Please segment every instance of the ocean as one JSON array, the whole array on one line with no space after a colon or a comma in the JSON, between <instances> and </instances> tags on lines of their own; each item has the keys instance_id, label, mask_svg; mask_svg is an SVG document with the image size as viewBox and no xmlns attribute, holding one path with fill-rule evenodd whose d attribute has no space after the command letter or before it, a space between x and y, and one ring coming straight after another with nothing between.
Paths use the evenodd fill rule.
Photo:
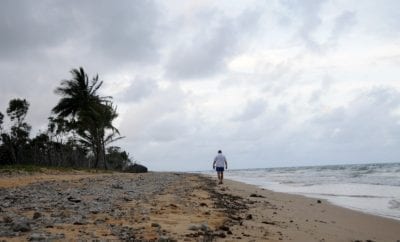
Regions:
<instances>
[{"instance_id":1,"label":"ocean","mask_svg":"<svg viewBox=\"0 0 400 242\"><path fill-rule=\"evenodd\" d=\"M372 214L390 218L400 220L400 163L387 163L383 164L367 164L345 165L314 166L300 167L272 168L232 170L227 170L224 174L225 178L259 186L263 188L279 192L283 192L302 195L315 198L325 199L336 205ZM205 172L216 176L215 172Z\"/></svg>"}]
</instances>

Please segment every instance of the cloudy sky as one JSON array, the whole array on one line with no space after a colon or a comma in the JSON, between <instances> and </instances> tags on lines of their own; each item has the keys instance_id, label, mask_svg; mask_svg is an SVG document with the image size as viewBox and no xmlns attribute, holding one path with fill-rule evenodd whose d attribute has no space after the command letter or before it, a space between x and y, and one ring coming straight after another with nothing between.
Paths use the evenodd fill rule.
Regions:
<instances>
[{"instance_id":1,"label":"cloudy sky","mask_svg":"<svg viewBox=\"0 0 400 242\"><path fill-rule=\"evenodd\" d=\"M11 98L26 98L31 104L28 121L34 127L32 136L45 128L50 111L60 98L53 92L62 79L70 79L70 69L82 66L92 76L98 73L105 83L100 93L113 96L120 115L116 124L125 138L117 144L152 170L173 170L184 171L209 169L217 150L222 149L227 156L231 168L241 168L379 162L400 162L400 0L333 0L201 1L197 0L139 1L114 1L0 0L0 111L4 113Z\"/></svg>"}]
</instances>

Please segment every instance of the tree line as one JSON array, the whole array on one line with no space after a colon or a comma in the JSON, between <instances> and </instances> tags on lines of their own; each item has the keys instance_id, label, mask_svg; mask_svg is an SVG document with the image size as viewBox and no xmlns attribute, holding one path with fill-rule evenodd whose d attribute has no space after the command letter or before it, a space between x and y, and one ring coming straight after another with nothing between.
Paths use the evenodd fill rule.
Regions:
<instances>
[{"instance_id":1,"label":"tree line","mask_svg":"<svg viewBox=\"0 0 400 242\"><path fill-rule=\"evenodd\" d=\"M113 125L113 121L118 117L117 109L114 105L110 96L99 96L98 91L104 82L99 80L98 74L90 80L82 67L71 70L72 78L68 80L63 80L54 92L61 98L51 111L47 129L40 132L34 138L30 138L31 126L25 121L28 113L30 104L27 100L18 98L10 100L6 113L11 125L7 130L4 126L4 114L0 112L0 165L29 164L51 166L111 169L119 170L130 164L131 160L128 153L119 147L109 145L112 143L123 138L117 128Z\"/></svg>"}]
</instances>

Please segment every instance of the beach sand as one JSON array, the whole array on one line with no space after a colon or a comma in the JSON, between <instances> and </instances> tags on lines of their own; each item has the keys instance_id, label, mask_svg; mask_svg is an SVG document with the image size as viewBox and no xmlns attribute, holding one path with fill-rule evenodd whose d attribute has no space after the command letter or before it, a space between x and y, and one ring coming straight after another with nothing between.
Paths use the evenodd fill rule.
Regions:
<instances>
[{"instance_id":1,"label":"beach sand","mask_svg":"<svg viewBox=\"0 0 400 242\"><path fill-rule=\"evenodd\" d=\"M0 176L0 240L13 241L47 239L53 241L97 240L146 241L328 241L400 241L400 221L370 215L335 206L325 201L301 196L274 192L238 182L226 180L223 185L216 185L216 178L196 174L184 173L161 173L131 174L125 173L97 174L73 173Z\"/></svg>"}]
</instances>

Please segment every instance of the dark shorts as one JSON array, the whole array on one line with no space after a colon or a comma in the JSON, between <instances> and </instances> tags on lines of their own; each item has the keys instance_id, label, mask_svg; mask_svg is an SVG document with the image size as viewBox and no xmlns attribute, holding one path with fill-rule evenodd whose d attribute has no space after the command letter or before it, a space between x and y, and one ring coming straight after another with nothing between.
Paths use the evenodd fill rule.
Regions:
<instances>
[{"instance_id":1,"label":"dark shorts","mask_svg":"<svg viewBox=\"0 0 400 242\"><path fill-rule=\"evenodd\" d=\"M224 171L224 167L216 167L216 171L219 172L223 172Z\"/></svg>"}]
</instances>

